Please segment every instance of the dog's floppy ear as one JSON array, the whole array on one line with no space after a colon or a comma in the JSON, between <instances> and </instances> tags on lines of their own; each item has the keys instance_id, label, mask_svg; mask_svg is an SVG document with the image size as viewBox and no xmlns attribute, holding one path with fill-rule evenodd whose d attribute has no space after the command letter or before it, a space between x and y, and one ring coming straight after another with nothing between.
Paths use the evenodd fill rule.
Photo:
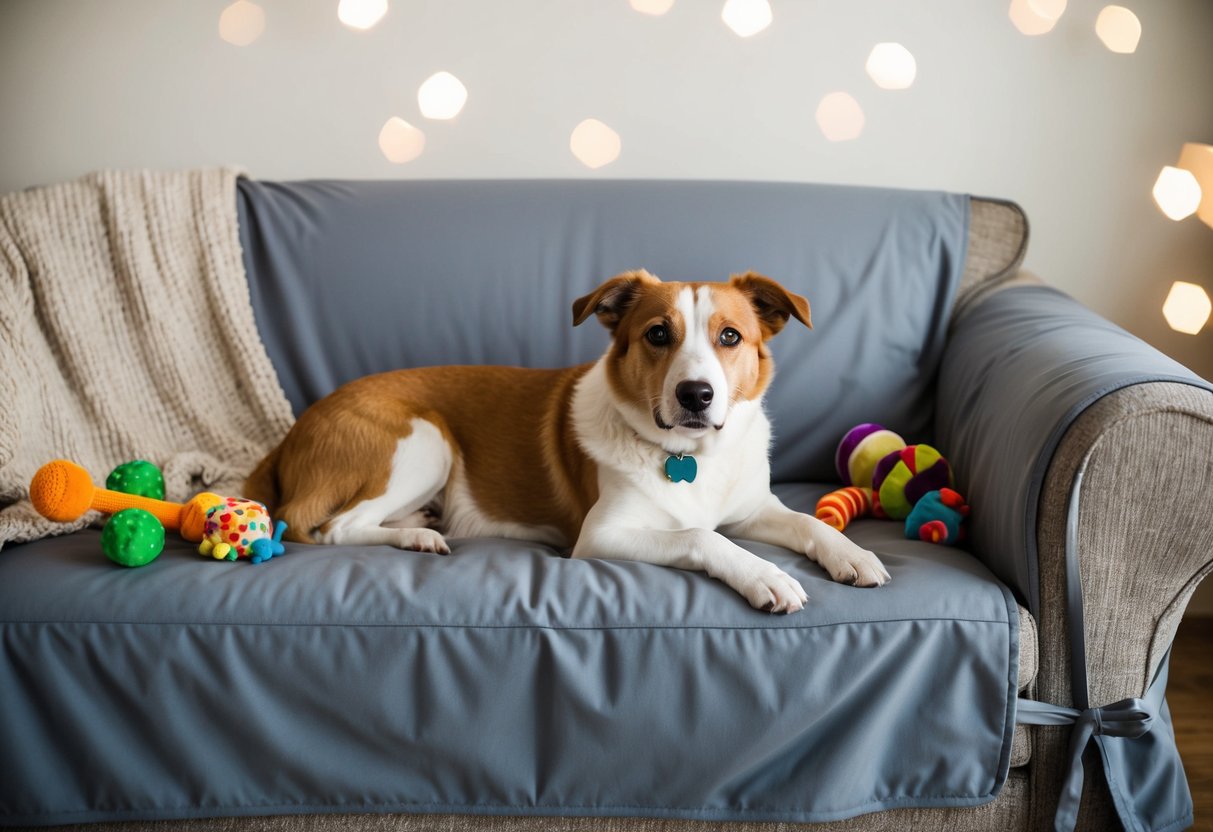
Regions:
<instances>
[{"instance_id":1,"label":"dog's floppy ear","mask_svg":"<svg viewBox=\"0 0 1213 832\"><path fill-rule=\"evenodd\" d=\"M779 332L792 316L811 329L810 309L808 301L803 297L789 291L775 281L765 276L751 272L731 276L730 285L740 290L747 295L762 324L764 339L771 337Z\"/></svg>"},{"instance_id":2,"label":"dog's floppy ear","mask_svg":"<svg viewBox=\"0 0 1213 832\"><path fill-rule=\"evenodd\" d=\"M635 299L637 291L643 284L659 284L660 280L643 269L622 273L606 281L591 293L576 300L572 305L574 327L579 325L592 314L596 314L602 324L613 332L627 309Z\"/></svg>"}]
</instances>

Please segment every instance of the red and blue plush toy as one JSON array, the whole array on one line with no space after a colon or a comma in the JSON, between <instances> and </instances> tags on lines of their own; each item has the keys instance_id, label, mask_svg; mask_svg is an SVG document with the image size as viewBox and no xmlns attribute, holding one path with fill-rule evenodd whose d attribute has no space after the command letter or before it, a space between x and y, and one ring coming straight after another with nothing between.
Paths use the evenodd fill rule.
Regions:
<instances>
[{"instance_id":1,"label":"red and blue plush toy","mask_svg":"<svg viewBox=\"0 0 1213 832\"><path fill-rule=\"evenodd\" d=\"M945 487L925 494L916 502L906 519L905 526L905 536L909 539L919 539L927 542L954 545L963 539L964 533L963 523L969 512L969 508L960 494L952 489Z\"/></svg>"}]
</instances>

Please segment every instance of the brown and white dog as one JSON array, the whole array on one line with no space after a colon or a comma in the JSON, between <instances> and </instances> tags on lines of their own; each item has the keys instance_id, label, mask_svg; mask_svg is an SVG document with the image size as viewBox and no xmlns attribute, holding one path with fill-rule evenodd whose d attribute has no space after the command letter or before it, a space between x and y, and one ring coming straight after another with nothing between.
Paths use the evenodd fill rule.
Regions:
<instances>
[{"instance_id":1,"label":"brown and white dog","mask_svg":"<svg viewBox=\"0 0 1213 832\"><path fill-rule=\"evenodd\" d=\"M611 346L599 361L558 371L470 365L387 372L351 382L310 407L247 481L248 497L267 503L275 517L288 521L291 541L376 546L448 553L444 537L503 536L572 547L572 556L636 560L702 571L734 588L754 607L779 613L800 610L808 599L798 580L729 540L725 535L766 542L802 552L825 568L835 581L878 587L890 577L877 557L817 519L788 509L770 492L770 426L761 401L774 371L767 343L792 317L810 327L809 303L768 278L749 272L724 283L665 283L643 270L618 275L572 305L574 326L594 315L613 333ZM695 459L694 481L673 481L666 470L667 460Z\"/></svg>"}]
</instances>

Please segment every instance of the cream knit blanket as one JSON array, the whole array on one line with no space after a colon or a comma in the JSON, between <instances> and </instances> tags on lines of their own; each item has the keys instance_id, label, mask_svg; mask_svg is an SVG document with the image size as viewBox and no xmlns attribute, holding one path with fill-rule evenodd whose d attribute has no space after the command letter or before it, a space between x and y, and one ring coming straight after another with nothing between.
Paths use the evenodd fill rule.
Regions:
<instances>
[{"instance_id":1,"label":"cream knit blanket","mask_svg":"<svg viewBox=\"0 0 1213 832\"><path fill-rule=\"evenodd\" d=\"M54 458L70 458L87 468L99 486L114 466L136 458L150 460L164 469L168 499L181 501L204 489L238 496L243 478L289 428L293 415L256 329L238 239L235 184L238 171L223 169L175 172L100 172L69 183L0 196L0 546L75 530L96 516L68 525L43 520L28 503L28 484L37 467Z\"/></svg>"}]
</instances>

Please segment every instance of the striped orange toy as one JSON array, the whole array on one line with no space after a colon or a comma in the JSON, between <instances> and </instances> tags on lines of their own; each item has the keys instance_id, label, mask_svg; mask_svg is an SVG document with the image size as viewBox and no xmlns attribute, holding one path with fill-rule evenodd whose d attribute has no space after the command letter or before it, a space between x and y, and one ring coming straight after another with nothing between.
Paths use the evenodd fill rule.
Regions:
<instances>
[{"instance_id":1,"label":"striped orange toy","mask_svg":"<svg viewBox=\"0 0 1213 832\"><path fill-rule=\"evenodd\" d=\"M850 486L828 493L819 500L816 507L816 517L841 532L854 519L869 515L872 509L872 490L868 488Z\"/></svg>"}]
</instances>

